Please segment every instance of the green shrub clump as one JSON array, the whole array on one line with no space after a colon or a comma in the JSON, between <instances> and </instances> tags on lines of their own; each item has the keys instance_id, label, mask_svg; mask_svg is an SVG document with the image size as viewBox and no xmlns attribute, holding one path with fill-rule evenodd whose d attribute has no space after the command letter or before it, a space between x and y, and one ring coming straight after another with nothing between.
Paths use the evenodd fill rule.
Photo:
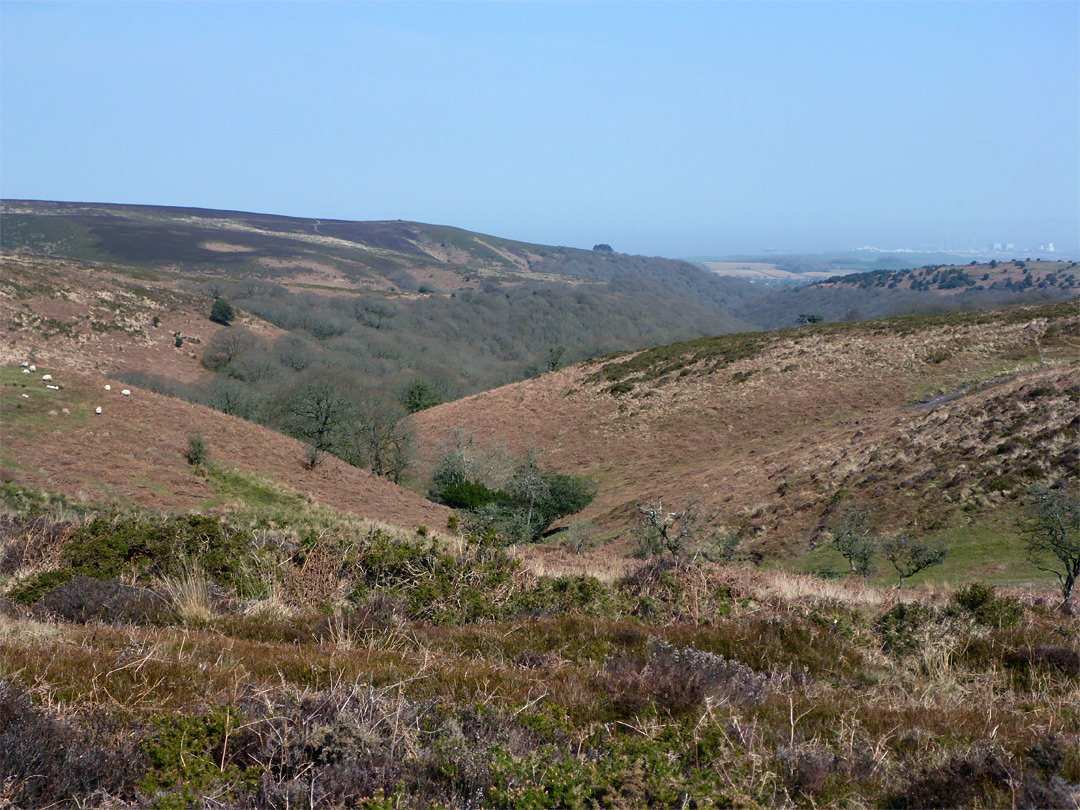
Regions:
<instances>
[{"instance_id":1,"label":"green shrub clump","mask_svg":"<svg viewBox=\"0 0 1080 810\"><path fill-rule=\"evenodd\" d=\"M1003 628L1016 625L1023 616L1023 607L1019 601L1012 597L996 597L994 587L986 583L976 582L959 589L953 594L952 601L957 608L970 615L980 624L989 627Z\"/></svg>"},{"instance_id":2,"label":"green shrub clump","mask_svg":"<svg viewBox=\"0 0 1080 810\"><path fill-rule=\"evenodd\" d=\"M226 301L220 298L215 300L210 313L209 319L213 322L226 326L228 326L235 317L235 313L233 307Z\"/></svg>"},{"instance_id":3,"label":"green shrub clump","mask_svg":"<svg viewBox=\"0 0 1080 810\"><path fill-rule=\"evenodd\" d=\"M184 455L189 464L193 466L198 466L204 464L208 458L209 442L200 433L188 435L188 447Z\"/></svg>"},{"instance_id":4,"label":"green shrub clump","mask_svg":"<svg viewBox=\"0 0 1080 810\"><path fill-rule=\"evenodd\" d=\"M97 579L117 579L123 574L133 574L139 579L155 576L177 576L183 573L185 563L194 562L214 582L231 590L237 590L242 584L250 538L244 533L226 528L218 518L193 514L158 518L149 518L136 515L110 516L99 515L77 531L62 553L61 560L71 572Z\"/></svg>"}]
</instances>

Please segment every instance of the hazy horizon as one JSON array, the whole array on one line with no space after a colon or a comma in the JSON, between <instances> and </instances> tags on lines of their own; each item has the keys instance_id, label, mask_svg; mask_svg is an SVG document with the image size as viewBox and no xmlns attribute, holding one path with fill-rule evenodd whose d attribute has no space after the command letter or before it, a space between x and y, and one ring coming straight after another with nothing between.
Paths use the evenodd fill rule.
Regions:
<instances>
[{"instance_id":1,"label":"hazy horizon","mask_svg":"<svg viewBox=\"0 0 1080 810\"><path fill-rule=\"evenodd\" d=\"M403 219L448 225L530 242L588 247L603 241L619 251L649 255L694 256L847 250L866 245L892 249L985 249L994 242L1033 250L1052 242L1059 253L1080 252L1080 4L1072 2L874 3L26 3L7 0L0 5L0 197L181 206L348 220Z\"/></svg>"}]
</instances>

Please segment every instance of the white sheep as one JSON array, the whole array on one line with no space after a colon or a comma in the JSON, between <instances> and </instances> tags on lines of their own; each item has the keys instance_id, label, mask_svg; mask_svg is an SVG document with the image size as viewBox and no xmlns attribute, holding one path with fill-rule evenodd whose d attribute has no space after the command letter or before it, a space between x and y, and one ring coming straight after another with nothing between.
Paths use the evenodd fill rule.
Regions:
<instances>
[{"instance_id":1,"label":"white sheep","mask_svg":"<svg viewBox=\"0 0 1080 810\"><path fill-rule=\"evenodd\" d=\"M24 368L23 371L24 374L30 374L30 372L28 368Z\"/></svg>"},{"instance_id":2,"label":"white sheep","mask_svg":"<svg viewBox=\"0 0 1080 810\"><path fill-rule=\"evenodd\" d=\"M50 382L54 379L53 378L51 374L47 374L43 375L42 380L46 382Z\"/></svg>"},{"instance_id":3,"label":"white sheep","mask_svg":"<svg viewBox=\"0 0 1080 810\"><path fill-rule=\"evenodd\" d=\"M24 361L20 364L22 368L27 368L29 367L29 363Z\"/></svg>"},{"instance_id":4,"label":"white sheep","mask_svg":"<svg viewBox=\"0 0 1080 810\"><path fill-rule=\"evenodd\" d=\"M31 373L35 373L37 369L36 365L31 364L28 368Z\"/></svg>"},{"instance_id":5,"label":"white sheep","mask_svg":"<svg viewBox=\"0 0 1080 810\"><path fill-rule=\"evenodd\" d=\"M104 386L104 390L107 391L111 391L111 385L107 384Z\"/></svg>"},{"instance_id":6,"label":"white sheep","mask_svg":"<svg viewBox=\"0 0 1080 810\"><path fill-rule=\"evenodd\" d=\"M95 410L95 414L96 414L100 415L102 412L102 407L98 406Z\"/></svg>"},{"instance_id":7,"label":"white sheep","mask_svg":"<svg viewBox=\"0 0 1080 810\"><path fill-rule=\"evenodd\" d=\"M45 387L51 390L60 390L60 387L56 385L48 385Z\"/></svg>"},{"instance_id":8,"label":"white sheep","mask_svg":"<svg viewBox=\"0 0 1080 810\"><path fill-rule=\"evenodd\" d=\"M120 392L123 396L127 397L131 395L131 393L130 389L124 389Z\"/></svg>"}]
</instances>

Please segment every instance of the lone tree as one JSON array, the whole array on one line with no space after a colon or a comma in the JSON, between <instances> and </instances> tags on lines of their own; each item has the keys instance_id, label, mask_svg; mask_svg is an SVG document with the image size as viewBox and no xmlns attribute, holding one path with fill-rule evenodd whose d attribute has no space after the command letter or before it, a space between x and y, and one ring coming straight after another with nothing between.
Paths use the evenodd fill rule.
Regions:
<instances>
[{"instance_id":1,"label":"lone tree","mask_svg":"<svg viewBox=\"0 0 1080 810\"><path fill-rule=\"evenodd\" d=\"M554 346L549 349L546 357L545 364L547 371L552 372L556 371L560 368L563 356L565 352L565 347L561 346Z\"/></svg>"},{"instance_id":2,"label":"lone tree","mask_svg":"<svg viewBox=\"0 0 1080 810\"><path fill-rule=\"evenodd\" d=\"M612 247L605 243L601 243L593 246L593 251L611 254L614 252Z\"/></svg>"},{"instance_id":3,"label":"lone tree","mask_svg":"<svg viewBox=\"0 0 1080 810\"><path fill-rule=\"evenodd\" d=\"M1080 574L1080 498L1061 489L1037 487L1030 491L1030 497L1019 523L1020 530L1025 539L1027 556L1032 565L1039 570L1052 573L1057 577L1065 601L1069 601L1074 586Z\"/></svg>"},{"instance_id":4,"label":"lone tree","mask_svg":"<svg viewBox=\"0 0 1080 810\"><path fill-rule=\"evenodd\" d=\"M235 313L233 308L225 299L218 298L214 301L209 318L213 322L228 326L235 317Z\"/></svg>"},{"instance_id":5,"label":"lone tree","mask_svg":"<svg viewBox=\"0 0 1080 810\"><path fill-rule=\"evenodd\" d=\"M851 574L858 574L866 578L869 574L871 562L879 543L868 512L864 509L847 508L828 526L832 539L832 545L848 562Z\"/></svg>"},{"instance_id":6,"label":"lone tree","mask_svg":"<svg viewBox=\"0 0 1080 810\"><path fill-rule=\"evenodd\" d=\"M899 574L900 578L897 589L902 590L904 580L924 570L943 562L948 553L948 549L942 544L929 545L905 536L898 536L885 542L883 549L886 557L892 564Z\"/></svg>"},{"instance_id":7,"label":"lone tree","mask_svg":"<svg viewBox=\"0 0 1080 810\"><path fill-rule=\"evenodd\" d=\"M238 358L241 354L258 348L262 342L251 331L240 326L235 329L219 330L210 338L203 353L202 364L212 370L218 370L228 365Z\"/></svg>"},{"instance_id":8,"label":"lone tree","mask_svg":"<svg viewBox=\"0 0 1080 810\"><path fill-rule=\"evenodd\" d=\"M422 380L416 379L398 394L398 400L408 413L412 414L438 405L445 401L445 396L438 388Z\"/></svg>"},{"instance_id":9,"label":"lone tree","mask_svg":"<svg viewBox=\"0 0 1080 810\"><path fill-rule=\"evenodd\" d=\"M646 557L666 551L674 557L685 555L690 544L701 539L715 521L717 516L703 511L698 500L691 500L681 510L665 511L660 497L654 502L650 501L636 506L642 515L640 528L641 534L640 552Z\"/></svg>"}]
</instances>

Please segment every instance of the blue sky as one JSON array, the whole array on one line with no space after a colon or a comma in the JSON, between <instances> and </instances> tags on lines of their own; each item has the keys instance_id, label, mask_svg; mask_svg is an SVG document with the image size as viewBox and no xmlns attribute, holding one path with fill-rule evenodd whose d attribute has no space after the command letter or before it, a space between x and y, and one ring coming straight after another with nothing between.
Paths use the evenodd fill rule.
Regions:
<instances>
[{"instance_id":1,"label":"blue sky","mask_svg":"<svg viewBox=\"0 0 1080 810\"><path fill-rule=\"evenodd\" d=\"M873 244L885 247L980 247L993 241L1076 250L1080 244L1080 6L1078 2L516 3L5 2L0 5L0 193L3 197L196 206L340 219L406 219L453 225L522 240L587 247L601 241L632 253L694 256L776 249L811 251Z\"/></svg>"}]
</instances>

